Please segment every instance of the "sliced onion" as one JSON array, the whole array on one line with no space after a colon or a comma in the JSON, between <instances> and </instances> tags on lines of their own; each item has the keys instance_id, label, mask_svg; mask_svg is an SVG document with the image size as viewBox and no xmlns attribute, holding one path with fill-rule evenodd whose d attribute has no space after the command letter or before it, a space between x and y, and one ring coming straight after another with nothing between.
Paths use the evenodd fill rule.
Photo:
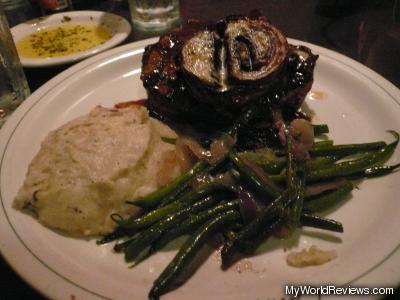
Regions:
<instances>
[{"instance_id":1,"label":"sliced onion","mask_svg":"<svg viewBox=\"0 0 400 300\"><path fill-rule=\"evenodd\" d=\"M172 150L164 152L161 158L161 162L160 167L157 174L157 183L159 187L165 186L175 178L178 172L178 160L176 152L177 151Z\"/></svg>"},{"instance_id":2,"label":"sliced onion","mask_svg":"<svg viewBox=\"0 0 400 300\"><path fill-rule=\"evenodd\" d=\"M207 174L201 174L197 176L190 182L190 185L194 191L196 191L200 190L207 185L212 184L214 179L211 175Z\"/></svg>"},{"instance_id":3,"label":"sliced onion","mask_svg":"<svg viewBox=\"0 0 400 300\"><path fill-rule=\"evenodd\" d=\"M184 136L180 136L176 141L176 153L178 160L180 166L183 171L188 171L199 158L205 158L209 157L209 153L194 140L191 138Z\"/></svg>"},{"instance_id":4,"label":"sliced onion","mask_svg":"<svg viewBox=\"0 0 400 300\"><path fill-rule=\"evenodd\" d=\"M257 205L255 198L253 194L246 190L240 185L236 187L236 190L237 194L240 201L239 206L241 215L243 219L244 223L248 223L252 221L257 215L258 208Z\"/></svg>"},{"instance_id":5,"label":"sliced onion","mask_svg":"<svg viewBox=\"0 0 400 300\"><path fill-rule=\"evenodd\" d=\"M225 186L226 187L232 190L235 190L234 185L235 187L235 180L233 175L232 172L228 171L226 172L218 175L214 177L208 174L203 174L205 175L198 176L191 182L191 186L195 191L203 188L207 185Z\"/></svg>"},{"instance_id":6,"label":"sliced onion","mask_svg":"<svg viewBox=\"0 0 400 300\"><path fill-rule=\"evenodd\" d=\"M214 181L213 181L215 184L222 185L226 187L232 187L236 184L235 179L232 173L233 172L228 171L226 172L218 175L214 177Z\"/></svg>"},{"instance_id":7,"label":"sliced onion","mask_svg":"<svg viewBox=\"0 0 400 300\"><path fill-rule=\"evenodd\" d=\"M211 156L210 159L210 163L213 163L217 161L223 156L229 152L236 143L237 140L236 137L237 136L233 137L227 134L211 143L210 148L210 152Z\"/></svg>"},{"instance_id":8,"label":"sliced onion","mask_svg":"<svg viewBox=\"0 0 400 300\"><path fill-rule=\"evenodd\" d=\"M343 186L347 183L347 180L343 178L337 180L329 182L325 182L323 183L310 185L306 187L305 192L305 196L308 197L314 196L322 193L328 191L333 190L339 188Z\"/></svg>"},{"instance_id":9,"label":"sliced onion","mask_svg":"<svg viewBox=\"0 0 400 300\"><path fill-rule=\"evenodd\" d=\"M236 138L229 135L225 135L211 143L209 152L193 139L186 136L181 136L177 139L176 144L176 153L178 157L179 164L184 171L189 170L192 165L200 158L206 159L211 163L218 161L221 157L229 152L236 143Z\"/></svg>"},{"instance_id":10,"label":"sliced onion","mask_svg":"<svg viewBox=\"0 0 400 300\"><path fill-rule=\"evenodd\" d=\"M283 121L278 121L274 123L274 127L277 129L279 141L280 141L281 145L286 145L286 138L285 131L286 127Z\"/></svg>"},{"instance_id":11,"label":"sliced onion","mask_svg":"<svg viewBox=\"0 0 400 300\"><path fill-rule=\"evenodd\" d=\"M269 176L261 167L249 160L245 158L241 157L242 162L255 173L256 173L257 176L259 176L263 183L264 184L269 186L277 190L280 190L280 188L273 182Z\"/></svg>"}]
</instances>

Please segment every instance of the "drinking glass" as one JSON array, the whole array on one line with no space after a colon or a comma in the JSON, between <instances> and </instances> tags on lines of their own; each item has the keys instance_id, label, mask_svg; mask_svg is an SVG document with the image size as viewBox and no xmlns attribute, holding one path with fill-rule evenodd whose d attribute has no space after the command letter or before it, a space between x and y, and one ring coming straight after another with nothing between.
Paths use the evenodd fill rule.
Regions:
<instances>
[{"instance_id":1,"label":"drinking glass","mask_svg":"<svg viewBox=\"0 0 400 300\"><path fill-rule=\"evenodd\" d=\"M138 26L142 29L153 30L166 30L178 24L179 22L179 0L129 0L132 22L134 26Z\"/></svg>"},{"instance_id":2,"label":"drinking glass","mask_svg":"<svg viewBox=\"0 0 400 300\"><path fill-rule=\"evenodd\" d=\"M4 12L8 21L9 26L11 27L30 19L34 18L32 6L30 4L29 0L0 0L0 5L4 10Z\"/></svg>"},{"instance_id":3,"label":"drinking glass","mask_svg":"<svg viewBox=\"0 0 400 300\"><path fill-rule=\"evenodd\" d=\"M0 129L9 116L22 102L30 93L28 85L17 52L2 6L0 4Z\"/></svg>"}]
</instances>

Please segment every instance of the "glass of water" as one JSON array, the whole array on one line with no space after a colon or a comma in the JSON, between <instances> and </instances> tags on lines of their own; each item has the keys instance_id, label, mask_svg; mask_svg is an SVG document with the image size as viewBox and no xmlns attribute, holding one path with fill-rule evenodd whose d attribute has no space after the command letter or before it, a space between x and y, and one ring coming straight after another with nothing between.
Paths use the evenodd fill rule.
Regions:
<instances>
[{"instance_id":1,"label":"glass of water","mask_svg":"<svg viewBox=\"0 0 400 300\"><path fill-rule=\"evenodd\" d=\"M0 4L0 129L9 116L21 103L30 93L28 85L17 52L2 6Z\"/></svg>"},{"instance_id":2,"label":"glass of water","mask_svg":"<svg viewBox=\"0 0 400 300\"><path fill-rule=\"evenodd\" d=\"M129 0L131 15L133 24L143 29L148 30L166 30L179 24L179 0Z\"/></svg>"}]
</instances>

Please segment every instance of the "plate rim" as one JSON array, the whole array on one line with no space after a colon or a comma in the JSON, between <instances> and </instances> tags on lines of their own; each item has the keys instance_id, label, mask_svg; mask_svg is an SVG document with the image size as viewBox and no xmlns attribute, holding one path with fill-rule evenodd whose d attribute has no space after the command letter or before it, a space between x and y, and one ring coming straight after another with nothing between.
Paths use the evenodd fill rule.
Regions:
<instances>
[{"instance_id":1,"label":"plate rim","mask_svg":"<svg viewBox=\"0 0 400 300\"><path fill-rule=\"evenodd\" d=\"M4 125L0 132L0 151L2 155L0 167L1 167L5 151L8 147L4 142L11 136L22 120L24 116L38 101L59 84L73 75L90 67L103 62L117 58L125 53L132 53L131 55L143 52L144 47L149 44L156 42L159 38L151 38L122 46L109 50L77 64L60 73L42 86L27 99L23 103L10 117ZM394 100L397 105L400 105L400 90L390 82L374 71L354 60L341 54L329 49L302 41L292 39L288 39L290 43L301 44L308 46L315 52L323 55L343 63L368 79L374 82L386 93ZM36 277L31 275L27 270L12 254L9 249L5 249L4 244L0 243L0 250L5 260L11 267L28 284L42 294L56 299L60 294L55 293L51 293L42 285L38 284ZM104 296L89 290L55 272L45 264L43 267L54 275L72 285L87 296L89 295L105 299L109 299ZM400 244L375 265L362 274L347 284L357 281L366 276L376 268L380 268L383 264L395 254L399 255ZM0 219L0 224L8 223L6 228L14 230L9 221L5 209L3 199L1 199L2 211L6 218ZM19 247L23 247L32 254L26 247L24 243L19 238L18 234L14 232L20 243ZM7 236L4 225L0 230L0 237ZM40 258L34 257L40 262Z\"/></svg>"},{"instance_id":2,"label":"plate rim","mask_svg":"<svg viewBox=\"0 0 400 300\"><path fill-rule=\"evenodd\" d=\"M110 49L120 44L128 38L132 30L132 27L128 20L121 16L110 12L91 10L80 10L78 11L70 11L53 14L47 17L40 17L29 20L14 26L10 30L15 44L21 39L27 36L30 32L19 35L18 32L26 28L32 28L36 26L46 27L46 23L51 22L51 23L48 27L56 26L56 24L51 21L56 21L61 24L64 16L73 17L86 17L93 18L93 20L100 20L101 17L108 16L116 20L120 20L118 30L114 36L103 44L84 51L65 56L44 59L38 58L31 58L20 56L20 60L23 67L30 68L41 68L59 66L76 62Z\"/></svg>"}]
</instances>

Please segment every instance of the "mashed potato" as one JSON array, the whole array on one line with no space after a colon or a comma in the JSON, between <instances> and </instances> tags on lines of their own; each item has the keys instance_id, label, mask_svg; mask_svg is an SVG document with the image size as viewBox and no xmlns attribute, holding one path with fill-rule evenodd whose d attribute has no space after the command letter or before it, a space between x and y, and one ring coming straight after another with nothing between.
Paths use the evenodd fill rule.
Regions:
<instances>
[{"instance_id":1,"label":"mashed potato","mask_svg":"<svg viewBox=\"0 0 400 300\"><path fill-rule=\"evenodd\" d=\"M119 109L108 109L98 106L88 114L71 121L49 134L43 142L39 151L30 164L25 181L14 201L14 208L31 211L42 224L74 236L86 236L103 234L109 232L115 227L115 223L111 220L110 215L116 213L126 217L138 209L124 202L154 191L159 187L161 182L165 183L165 174L160 174L165 169L164 162L168 163L168 177L172 178L179 173L179 168L174 160L174 145L163 142L160 136L175 137L175 133L163 124L149 117L145 108L135 105Z\"/></svg>"}]
</instances>

